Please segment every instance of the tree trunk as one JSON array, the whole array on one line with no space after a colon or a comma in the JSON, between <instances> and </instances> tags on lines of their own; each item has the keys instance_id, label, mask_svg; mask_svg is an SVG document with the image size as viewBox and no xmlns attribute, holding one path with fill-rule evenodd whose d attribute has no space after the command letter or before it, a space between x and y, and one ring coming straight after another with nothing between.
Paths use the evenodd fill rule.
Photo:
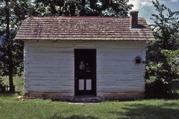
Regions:
<instances>
[{"instance_id":1,"label":"tree trunk","mask_svg":"<svg viewBox=\"0 0 179 119\"><path fill-rule=\"evenodd\" d=\"M9 89L10 93L14 93L15 91L15 89L13 81L13 65L12 54L11 50L12 44L12 42L10 41L8 49L8 54L9 60L8 64L9 62L9 68L8 66L9 70L8 68L9 72L9 81L10 91Z\"/></svg>"},{"instance_id":2,"label":"tree trunk","mask_svg":"<svg viewBox=\"0 0 179 119\"><path fill-rule=\"evenodd\" d=\"M8 55L8 64L9 64L8 68L9 74L8 73L9 77L9 84L10 88L9 92L14 93L15 91L15 89L13 81L13 68L12 53L11 49L12 47L12 42L10 36L10 27L9 29L10 23L10 17L9 4L9 0L7 0L5 1L6 5L6 26L7 24L6 29L6 36L8 44L7 43L7 47L8 53L7 51Z\"/></svg>"},{"instance_id":3,"label":"tree trunk","mask_svg":"<svg viewBox=\"0 0 179 119\"><path fill-rule=\"evenodd\" d=\"M112 3L112 0L109 0L109 5L113 4Z\"/></svg>"},{"instance_id":4,"label":"tree trunk","mask_svg":"<svg viewBox=\"0 0 179 119\"><path fill-rule=\"evenodd\" d=\"M85 12L84 8L86 3L85 0L82 0L81 3L82 8L80 12L80 16L85 16Z\"/></svg>"}]
</instances>

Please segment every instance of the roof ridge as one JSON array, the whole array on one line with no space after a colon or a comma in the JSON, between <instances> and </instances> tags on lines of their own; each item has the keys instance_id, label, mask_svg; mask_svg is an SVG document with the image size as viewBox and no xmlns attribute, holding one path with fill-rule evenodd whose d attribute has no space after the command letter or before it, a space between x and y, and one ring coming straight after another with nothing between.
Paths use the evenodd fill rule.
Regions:
<instances>
[{"instance_id":1,"label":"roof ridge","mask_svg":"<svg viewBox=\"0 0 179 119\"><path fill-rule=\"evenodd\" d=\"M119 18L131 18L129 16L125 16L113 17L97 16L39 16L41 17L36 16L32 16L27 18L116 18L114 19Z\"/></svg>"}]
</instances>

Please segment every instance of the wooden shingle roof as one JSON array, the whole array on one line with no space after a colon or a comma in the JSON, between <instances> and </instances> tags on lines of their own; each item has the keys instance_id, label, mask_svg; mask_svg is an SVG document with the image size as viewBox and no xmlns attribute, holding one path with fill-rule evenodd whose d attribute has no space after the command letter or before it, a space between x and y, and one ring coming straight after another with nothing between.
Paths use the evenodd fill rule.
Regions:
<instances>
[{"instance_id":1,"label":"wooden shingle roof","mask_svg":"<svg viewBox=\"0 0 179 119\"><path fill-rule=\"evenodd\" d=\"M28 18L24 20L16 36L16 39L21 40L74 40L151 40L153 39L153 35L151 30L147 24L144 18L139 18L138 22L139 26L136 28L131 28L130 19L130 17L31 17L33 18Z\"/></svg>"}]
</instances>

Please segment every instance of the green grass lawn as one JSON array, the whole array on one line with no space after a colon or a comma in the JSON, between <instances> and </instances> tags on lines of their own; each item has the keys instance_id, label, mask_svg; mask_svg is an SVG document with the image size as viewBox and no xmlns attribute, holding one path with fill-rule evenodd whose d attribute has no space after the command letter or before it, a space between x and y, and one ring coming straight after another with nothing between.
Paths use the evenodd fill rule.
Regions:
<instances>
[{"instance_id":1,"label":"green grass lawn","mask_svg":"<svg viewBox=\"0 0 179 119\"><path fill-rule=\"evenodd\" d=\"M0 119L179 119L179 100L149 100L137 101L115 102L107 102L88 104L70 104L67 102L53 102L49 100L30 100L20 101L15 98L15 96L12 97L8 96L4 96L0 97Z\"/></svg>"},{"instance_id":2,"label":"green grass lawn","mask_svg":"<svg viewBox=\"0 0 179 119\"><path fill-rule=\"evenodd\" d=\"M23 94L23 79L18 77L17 76L14 80L15 86L16 84L16 89L18 93L14 95L6 95L0 96L0 119L179 119L179 100L151 100L129 101L121 101L105 102L89 104L71 104L68 102L54 102L50 100L26 100L22 101L17 99L17 96ZM5 78L4 83L8 84L8 82Z\"/></svg>"}]
</instances>

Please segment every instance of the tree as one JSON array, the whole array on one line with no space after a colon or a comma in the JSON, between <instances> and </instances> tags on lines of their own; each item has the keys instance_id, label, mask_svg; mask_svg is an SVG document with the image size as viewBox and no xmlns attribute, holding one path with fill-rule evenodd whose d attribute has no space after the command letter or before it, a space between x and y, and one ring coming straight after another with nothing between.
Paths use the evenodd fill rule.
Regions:
<instances>
[{"instance_id":1,"label":"tree","mask_svg":"<svg viewBox=\"0 0 179 119\"><path fill-rule=\"evenodd\" d=\"M128 13L132 6L131 4L128 4L129 0L35 0L34 5L33 15L44 16L62 16L60 15L69 16L127 16Z\"/></svg>"},{"instance_id":2,"label":"tree","mask_svg":"<svg viewBox=\"0 0 179 119\"><path fill-rule=\"evenodd\" d=\"M21 74L21 72L23 68L22 62L23 60L23 46L22 42L18 41L15 41L14 38L16 34L18 27L23 19L25 19L25 15L27 14L27 10L25 9L28 5L27 6L28 1L26 0L12 0L14 1L6 0L1 0L0 3L0 23L1 31L0 29L1 42L2 40L0 47L0 64L1 70L0 70L3 76L8 76L9 78L10 93L11 91L12 93L16 90L15 89L13 82L13 75L17 74Z\"/></svg>"},{"instance_id":3,"label":"tree","mask_svg":"<svg viewBox=\"0 0 179 119\"><path fill-rule=\"evenodd\" d=\"M158 0L157 0L152 2L155 8L156 12L156 14L152 14L152 19L154 23L151 26L153 30L154 36L156 40L152 42L150 42L148 47L147 54L147 67L146 65L147 70L146 75L147 81L153 81L156 87L153 87L153 89L157 89L155 91L157 97L166 97L171 95L174 91L172 87L172 81L176 79L177 79L178 75L177 72L177 68L175 60L170 60L175 58L173 54L177 55L174 53L176 49L176 41L178 36L179 28L179 18L178 20L179 12L177 11L172 11L163 4L160 4Z\"/></svg>"}]
</instances>

